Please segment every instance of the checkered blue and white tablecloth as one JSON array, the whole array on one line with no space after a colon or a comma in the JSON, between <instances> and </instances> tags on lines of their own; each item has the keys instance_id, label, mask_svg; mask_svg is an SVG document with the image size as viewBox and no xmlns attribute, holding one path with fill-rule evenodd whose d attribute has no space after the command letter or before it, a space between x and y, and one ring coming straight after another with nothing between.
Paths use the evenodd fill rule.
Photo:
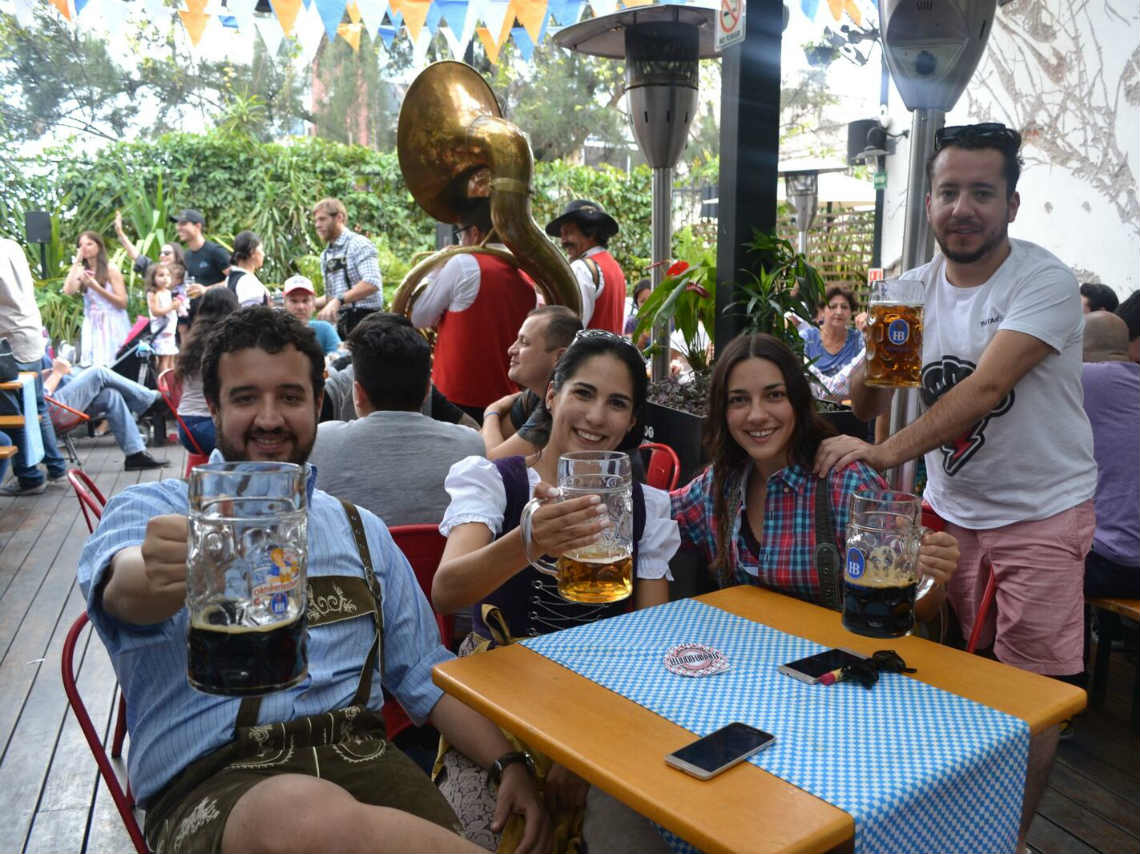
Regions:
<instances>
[{"instance_id":1,"label":"checkered blue and white tablecloth","mask_svg":"<svg viewBox=\"0 0 1140 854\"><path fill-rule=\"evenodd\" d=\"M1026 770L1029 730L1025 721L899 674L884 674L871 691L849 681L830 686L809 685L779 673L776 666L826 649L818 643L764 626L694 600L679 601L523 641L528 648L701 736L736 720L776 734L776 742L749 761L851 814L855 822L855 852L1011 852L1015 850ZM666 670L662 660L669 647L686 642L705 643L724 652L731 669L703 679L675 675Z\"/></svg>"}]
</instances>

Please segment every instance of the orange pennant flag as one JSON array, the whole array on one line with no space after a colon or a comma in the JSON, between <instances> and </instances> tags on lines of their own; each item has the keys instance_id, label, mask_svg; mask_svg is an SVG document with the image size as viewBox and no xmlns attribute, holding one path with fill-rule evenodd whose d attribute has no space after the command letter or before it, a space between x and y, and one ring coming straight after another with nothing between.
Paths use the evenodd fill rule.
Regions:
<instances>
[{"instance_id":1,"label":"orange pennant flag","mask_svg":"<svg viewBox=\"0 0 1140 854\"><path fill-rule=\"evenodd\" d=\"M294 28L299 11L301 7L302 0L273 0L271 5L286 36L291 35Z\"/></svg>"},{"instance_id":2,"label":"orange pennant flag","mask_svg":"<svg viewBox=\"0 0 1140 854\"><path fill-rule=\"evenodd\" d=\"M540 33L547 9L547 0L513 0L507 12L506 20L517 18L536 45L539 41Z\"/></svg>"},{"instance_id":3,"label":"orange pennant flag","mask_svg":"<svg viewBox=\"0 0 1140 854\"><path fill-rule=\"evenodd\" d=\"M862 26L862 13L860 9L856 4L855 0L845 0L844 8L856 26Z\"/></svg>"},{"instance_id":4,"label":"orange pennant flag","mask_svg":"<svg viewBox=\"0 0 1140 854\"><path fill-rule=\"evenodd\" d=\"M404 24L413 42L417 41L427 16L432 0L390 0L390 8L392 12L402 14L404 19Z\"/></svg>"},{"instance_id":5,"label":"orange pennant flag","mask_svg":"<svg viewBox=\"0 0 1140 854\"><path fill-rule=\"evenodd\" d=\"M208 0L185 0L186 8L192 13L199 14L204 13Z\"/></svg>"},{"instance_id":6,"label":"orange pennant flag","mask_svg":"<svg viewBox=\"0 0 1140 854\"><path fill-rule=\"evenodd\" d=\"M354 0L346 4L346 11L352 24L360 24L362 17L357 4Z\"/></svg>"},{"instance_id":7,"label":"orange pennant flag","mask_svg":"<svg viewBox=\"0 0 1140 854\"><path fill-rule=\"evenodd\" d=\"M655 0L623 0L623 7L627 8L652 4Z\"/></svg>"},{"instance_id":8,"label":"orange pennant flag","mask_svg":"<svg viewBox=\"0 0 1140 854\"><path fill-rule=\"evenodd\" d=\"M197 47L202 36L203 32L208 20L211 16L199 10L191 11L179 10L178 13L182 20L193 46ZM204 8L204 1L202 5Z\"/></svg>"},{"instance_id":9,"label":"orange pennant flag","mask_svg":"<svg viewBox=\"0 0 1140 854\"><path fill-rule=\"evenodd\" d=\"M827 0L829 8L833 17L836 21L840 21L843 11L845 0Z\"/></svg>"},{"instance_id":10,"label":"orange pennant flag","mask_svg":"<svg viewBox=\"0 0 1140 854\"><path fill-rule=\"evenodd\" d=\"M363 29L362 24L358 23L341 23L337 29L337 35L345 41L349 43L355 53L358 53Z\"/></svg>"},{"instance_id":11,"label":"orange pennant flag","mask_svg":"<svg viewBox=\"0 0 1140 854\"><path fill-rule=\"evenodd\" d=\"M66 19L70 21L72 18L68 0L49 0Z\"/></svg>"},{"instance_id":12,"label":"orange pennant flag","mask_svg":"<svg viewBox=\"0 0 1140 854\"><path fill-rule=\"evenodd\" d=\"M483 26L478 26L475 31L484 49L488 59L492 65L497 65L500 51L500 43L497 43L487 28Z\"/></svg>"}]
</instances>

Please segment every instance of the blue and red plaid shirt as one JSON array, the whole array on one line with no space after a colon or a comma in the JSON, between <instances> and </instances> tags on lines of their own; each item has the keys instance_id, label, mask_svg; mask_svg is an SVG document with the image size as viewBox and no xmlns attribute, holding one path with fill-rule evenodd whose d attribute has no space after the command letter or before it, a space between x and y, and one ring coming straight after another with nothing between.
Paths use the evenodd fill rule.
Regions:
<instances>
[{"instance_id":1,"label":"blue and red plaid shirt","mask_svg":"<svg viewBox=\"0 0 1140 854\"><path fill-rule=\"evenodd\" d=\"M762 537L757 554L744 532L747 487L751 466L735 485L740 490L739 511L732 527L731 562L737 581L759 585L812 602L819 600L819 577L814 563L815 535L815 492L819 481L809 469L797 464L778 470L768 478ZM672 513L679 526L683 548L697 549L710 564L715 554L716 522L714 518L713 474L711 465L704 473L682 488L671 493ZM849 496L860 489L886 489L886 484L876 472L860 461L839 470L832 470L828 478L837 547L844 553L846 527L849 515ZM732 489L734 481L730 479L726 488Z\"/></svg>"}]
</instances>

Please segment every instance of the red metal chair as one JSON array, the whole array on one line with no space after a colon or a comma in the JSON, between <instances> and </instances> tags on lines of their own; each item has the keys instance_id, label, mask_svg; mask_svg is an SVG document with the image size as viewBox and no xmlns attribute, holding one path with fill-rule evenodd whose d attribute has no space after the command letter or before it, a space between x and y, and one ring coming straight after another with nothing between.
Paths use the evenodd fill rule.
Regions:
<instances>
[{"instance_id":1,"label":"red metal chair","mask_svg":"<svg viewBox=\"0 0 1140 854\"><path fill-rule=\"evenodd\" d=\"M972 631L966 646L966 651L974 654L984 624L994 600L996 592L996 578L991 567L986 566L989 571L989 578L979 607L974 619ZM922 524L929 529L936 531L943 531L946 526L945 520L938 516L927 503L923 501L922 510Z\"/></svg>"},{"instance_id":2,"label":"red metal chair","mask_svg":"<svg viewBox=\"0 0 1140 854\"><path fill-rule=\"evenodd\" d=\"M427 524L392 526L390 532L398 548L404 553L412 567L423 591L430 603L432 581L441 559L446 540L439 532L437 525ZM392 739L413 724L396 700L388 698L382 708L388 739ZM450 649L453 641L454 619L451 615L441 615L433 610L442 643Z\"/></svg>"},{"instance_id":3,"label":"red metal chair","mask_svg":"<svg viewBox=\"0 0 1140 854\"><path fill-rule=\"evenodd\" d=\"M144 837L133 812L133 802L128 784L125 793L122 787L78 691L74 663L74 658L79 635L88 621L87 613L82 613L76 618L66 637L62 653L61 672L65 693L103 778L108 788L136 850L140 854L149 854ZM125 708L120 691L119 719L125 725ZM121 741L118 748L113 747L111 756L118 758Z\"/></svg>"},{"instance_id":4,"label":"red metal chair","mask_svg":"<svg viewBox=\"0 0 1140 854\"><path fill-rule=\"evenodd\" d=\"M86 413L76 410L45 394L45 401L48 405L48 413L57 437L63 440L66 451L70 460L74 464L79 464L78 452L71 434L76 428L89 422L91 418Z\"/></svg>"},{"instance_id":5,"label":"red metal chair","mask_svg":"<svg viewBox=\"0 0 1140 854\"><path fill-rule=\"evenodd\" d=\"M648 452L648 461L646 467L646 481L649 485L662 490L670 491L676 488L681 468L679 458L672 448L665 444L653 442L643 442L639 448L644 452Z\"/></svg>"},{"instance_id":6,"label":"red metal chair","mask_svg":"<svg viewBox=\"0 0 1140 854\"><path fill-rule=\"evenodd\" d=\"M75 492L85 519L89 532L93 532L101 517L102 511L106 503L106 499L96 485L82 469L72 468L67 471L67 479Z\"/></svg>"},{"instance_id":7,"label":"red metal chair","mask_svg":"<svg viewBox=\"0 0 1140 854\"><path fill-rule=\"evenodd\" d=\"M172 369L167 369L158 376L156 383L157 387L165 402L186 436L194 447L194 451L188 453L184 477L188 477L194 467L208 462L209 454L204 452L183 420L178 413L178 407L182 393L182 385L180 380Z\"/></svg>"}]
</instances>

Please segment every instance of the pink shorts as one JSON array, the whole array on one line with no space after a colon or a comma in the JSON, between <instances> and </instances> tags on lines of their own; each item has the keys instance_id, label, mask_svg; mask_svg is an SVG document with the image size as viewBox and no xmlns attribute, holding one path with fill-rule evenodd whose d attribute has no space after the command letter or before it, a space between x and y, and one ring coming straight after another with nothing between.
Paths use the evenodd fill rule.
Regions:
<instances>
[{"instance_id":1,"label":"pink shorts","mask_svg":"<svg viewBox=\"0 0 1140 854\"><path fill-rule=\"evenodd\" d=\"M996 595L979 636L978 649L993 644L995 656L1002 662L1040 674L1058 676L1078 674L1084 670L1083 641L1084 604L1083 585L1085 557L1091 546L1095 525L1094 502L1090 500L1043 520L1016 523L989 530L971 530L950 523L945 528L958 542L961 552L958 569L948 585L948 597L959 619L964 636L969 638L992 567L997 580Z\"/></svg>"}]
</instances>

